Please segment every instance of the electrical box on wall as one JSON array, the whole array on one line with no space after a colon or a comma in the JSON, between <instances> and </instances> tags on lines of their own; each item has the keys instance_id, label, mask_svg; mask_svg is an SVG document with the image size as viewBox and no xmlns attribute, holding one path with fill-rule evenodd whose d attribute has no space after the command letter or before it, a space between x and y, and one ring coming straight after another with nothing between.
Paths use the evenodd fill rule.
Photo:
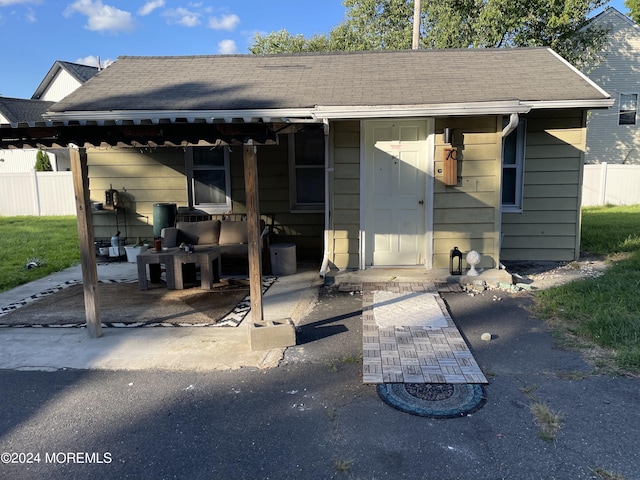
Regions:
<instances>
[{"instance_id":1,"label":"electrical box on wall","mask_svg":"<svg viewBox=\"0 0 640 480\"><path fill-rule=\"evenodd\" d=\"M446 146L444 149L443 181L444 184L450 186L457 185L458 181L457 160L457 148L455 147Z\"/></svg>"}]
</instances>

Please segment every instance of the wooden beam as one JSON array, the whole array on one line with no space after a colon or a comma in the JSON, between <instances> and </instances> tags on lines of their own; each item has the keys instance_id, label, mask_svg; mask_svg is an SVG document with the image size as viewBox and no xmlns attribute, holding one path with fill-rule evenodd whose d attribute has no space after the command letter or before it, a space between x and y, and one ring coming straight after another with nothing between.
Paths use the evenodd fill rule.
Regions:
<instances>
[{"instance_id":1,"label":"wooden beam","mask_svg":"<svg viewBox=\"0 0 640 480\"><path fill-rule=\"evenodd\" d=\"M85 314L88 332L91 338L97 338L102 336L102 331L99 308L100 304L99 299L97 270L92 220L90 204L87 157L86 148L70 148L70 157L75 196L78 230L84 292Z\"/></svg>"},{"instance_id":2,"label":"wooden beam","mask_svg":"<svg viewBox=\"0 0 640 480\"><path fill-rule=\"evenodd\" d=\"M258 186L257 159L256 147L252 140L247 140L243 147L246 205L247 213L249 274L250 286L251 317L254 322L263 321L262 288L262 271L260 245L260 214L259 209Z\"/></svg>"}]
</instances>

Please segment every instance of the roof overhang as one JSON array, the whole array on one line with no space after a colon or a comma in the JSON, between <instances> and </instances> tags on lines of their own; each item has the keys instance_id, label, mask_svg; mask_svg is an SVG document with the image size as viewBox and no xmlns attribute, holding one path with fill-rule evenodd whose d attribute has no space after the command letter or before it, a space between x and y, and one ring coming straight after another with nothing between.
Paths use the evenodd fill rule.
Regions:
<instances>
[{"instance_id":1,"label":"roof overhang","mask_svg":"<svg viewBox=\"0 0 640 480\"><path fill-rule=\"evenodd\" d=\"M607 108L614 104L611 98L598 99L550 101L523 101L519 100L488 102L432 104L424 105L382 105L366 106L358 105L336 106L326 106L320 105L307 108L279 109L207 110L135 110L86 112L82 111L50 112L44 115L44 123L48 126L58 124L67 126L72 125L84 126L89 125L156 125L176 123L203 123L208 124L231 123L271 123L322 122L323 120L422 117L464 116L524 114L533 109L556 109L575 108L584 109Z\"/></svg>"},{"instance_id":2,"label":"roof overhang","mask_svg":"<svg viewBox=\"0 0 640 480\"><path fill-rule=\"evenodd\" d=\"M536 109L591 109L608 108L615 102L609 98L596 99L549 101L526 101L518 100L448 104L360 106L317 106L306 108L222 110L157 110L83 111L49 112L44 115L42 122L32 122L0 126L0 147L24 148L65 147L69 144L92 146L111 145L150 146L175 146L237 144L250 137L258 144L277 143L277 134L290 132L303 124L318 123L328 120L344 120L390 118L471 116L525 114Z\"/></svg>"}]
</instances>

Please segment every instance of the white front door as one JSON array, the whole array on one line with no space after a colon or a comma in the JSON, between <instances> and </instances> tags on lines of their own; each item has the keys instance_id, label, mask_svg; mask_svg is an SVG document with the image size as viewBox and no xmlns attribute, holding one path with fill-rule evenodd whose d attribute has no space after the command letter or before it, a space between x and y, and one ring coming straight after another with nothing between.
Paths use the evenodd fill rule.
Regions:
<instances>
[{"instance_id":1,"label":"white front door","mask_svg":"<svg viewBox=\"0 0 640 480\"><path fill-rule=\"evenodd\" d=\"M426 265L430 250L427 246L427 221L430 204L428 181L429 146L431 142L432 120L371 121L365 124L365 198L364 202L365 266L405 266Z\"/></svg>"}]
</instances>

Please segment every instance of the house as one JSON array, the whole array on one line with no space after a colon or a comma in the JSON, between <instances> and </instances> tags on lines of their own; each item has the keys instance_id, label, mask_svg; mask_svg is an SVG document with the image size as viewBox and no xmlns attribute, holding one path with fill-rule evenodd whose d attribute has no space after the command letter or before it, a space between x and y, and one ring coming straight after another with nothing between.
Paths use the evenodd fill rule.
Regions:
<instances>
[{"instance_id":1,"label":"house","mask_svg":"<svg viewBox=\"0 0 640 480\"><path fill-rule=\"evenodd\" d=\"M0 96L0 124L12 124L16 125L21 122L32 124L39 121L41 122L43 114L49 109L54 102L48 101L32 100L4 97ZM0 174L7 173L16 173L33 171L35 165L37 153L37 149L0 149ZM56 155L47 151L51 165L54 170L58 170Z\"/></svg>"},{"instance_id":2,"label":"house","mask_svg":"<svg viewBox=\"0 0 640 480\"><path fill-rule=\"evenodd\" d=\"M638 74L640 63L640 26L611 6L606 9L592 20L591 24L609 29L602 54L602 61L587 73L589 77L611 94L614 103L609 109L590 112L587 127L587 147L585 158L586 163L640 164L640 128L638 120L638 101L640 93L640 78Z\"/></svg>"},{"instance_id":3,"label":"house","mask_svg":"<svg viewBox=\"0 0 640 480\"><path fill-rule=\"evenodd\" d=\"M59 101L78 88L95 75L100 69L96 67L63 61L55 61L35 91L31 98L34 100L53 101Z\"/></svg>"},{"instance_id":4,"label":"house","mask_svg":"<svg viewBox=\"0 0 640 480\"><path fill-rule=\"evenodd\" d=\"M579 258L581 183L585 151L587 111L612 107L613 101L604 90L548 48L389 51L261 56L243 55L167 57L122 57L50 108L39 131L26 127L0 130L5 144L57 146L77 145L85 149L91 201L103 202L106 190L118 190L125 206L120 222L129 237L149 237L152 233L154 205L165 203L212 214L247 212L247 177L251 172L252 153L257 159L258 211L274 215L278 239L295 242L300 256L321 265L320 272L390 266L448 268L452 247L481 253L481 268L497 268L502 260L573 260ZM108 214L93 211L94 238L109 238L114 232L116 219Z\"/></svg>"},{"instance_id":5,"label":"house","mask_svg":"<svg viewBox=\"0 0 640 480\"><path fill-rule=\"evenodd\" d=\"M60 100L80 86L98 72L99 68L61 61L56 61L45 76L30 99L20 99L0 96L0 124L17 124L22 123L33 124L37 121L42 121L42 116L53 103ZM33 170L36 161L37 149L12 150L4 149L0 151L0 174L7 173L29 172ZM57 149L57 151L47 151L53 171L63 171L71 169L66 149Z\"/></svg>"}]
</instances>

